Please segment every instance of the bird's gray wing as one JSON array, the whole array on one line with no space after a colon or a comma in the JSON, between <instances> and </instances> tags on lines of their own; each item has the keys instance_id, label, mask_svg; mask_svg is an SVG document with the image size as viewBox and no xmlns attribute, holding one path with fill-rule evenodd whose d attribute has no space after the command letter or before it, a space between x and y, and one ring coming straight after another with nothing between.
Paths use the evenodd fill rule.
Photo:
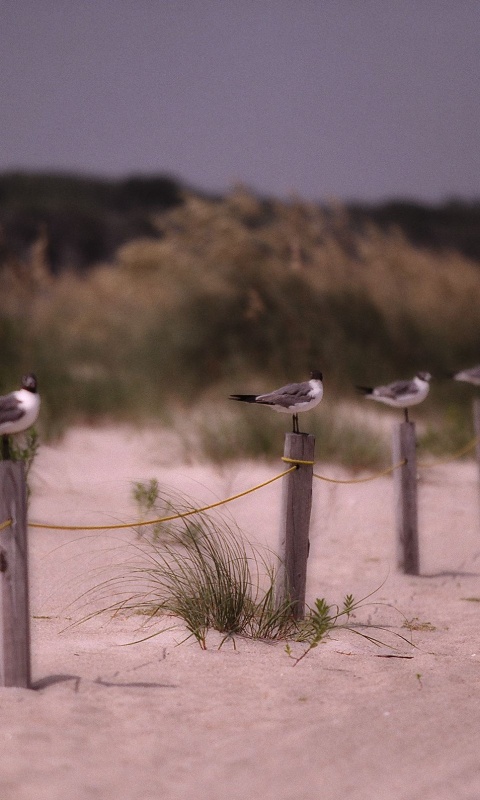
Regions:
<instances>
[{"instance_id":1,"label":"bird's gray wing","mask_svg":"<svg viewBox=\"0 0 480 800\"><path fill-rule=\"evenodd\" d=\"M407 394L411 393L414 387L411 381L405 380L401 380L380 388L379 393L386 397L395 398L401 397Z\"/></svg>"},{"instance_id":2,"label":"bird's gray wing","mask_svg":"<svg viewBox=\"0 0 480 800\"><path fill-rule=\"evenodd\" d=\"M277 390L270 393L257 396L256 402L271 405L277 405L283 407L288 408L297 403L307 401L311 399L311 388L308 383L304 384L294 383L285 386Z\"/></svg>"},{"instance_id":3,"label":"bird's gray wing","mask_svg":"<svg viewBox=\"0 0 480 800\"><path fill-rule=\"evenodd\" d=\"M12 393L1 397L0 398L0 424L16 421L22 417L23 413L21 406L15 395Z\"/></svg>"}]
</instances>

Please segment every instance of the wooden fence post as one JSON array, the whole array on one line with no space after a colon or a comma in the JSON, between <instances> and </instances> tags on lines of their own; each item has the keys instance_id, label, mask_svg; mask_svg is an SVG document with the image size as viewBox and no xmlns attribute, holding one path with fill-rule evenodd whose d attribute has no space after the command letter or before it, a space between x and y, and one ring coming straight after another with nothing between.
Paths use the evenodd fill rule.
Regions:
<instances>
[{"instance_id":1,"label":"wooden fence post","mask_svg":"<svg viewBox=\"0 0 480 800\"><path fill-rule=\"evenodd\" d=\"M10 519L12 524L0 531L0 686L11 686L29 688L31 683L30 664L30 637L29 612L26 484L23 462L0 461L0 524Z\"/></svg>"},{"instance_id":2,"label":"wooden fence post","mask_svg":"<svg viewBox=\"0 0 480 800\"><path fill-rule=\"evenodd\" d=\"M415 423L405 421L394 428L392 445L393 461L394 465L404 461L403 465L393 471L397 542L397 564L407 574L418 575L420 570L419 557L417 496L416 441Z\"/></svg>"},{"instance_id":3,"label":"wooden fence post","mask_svg":"<svg viewBox=\"0 0 480 800\"><path fill-rule=\"evenodd\" d=\"M278 577L277 598L280 602L288 595L294 603L293 613L296 620L305 616L305 605L307 562L309 550L309 530L312 500L313 463L300 466L283 479L283 496L280 538L280 551L281 567ZM285 438L284 457L312 462L314 461L315 436L307 434L286 433Z\"/></svg>"},{"instance_id":4,"label":"wooden fence post","mask_svg":"<svg viewBox=\"0 0 480 800\"><path fill-rule=\"evenodd\" d=\"M476 449L476 453L477 463L480 471L480 399L476 396L473 401L473 415L474 433L477 438Z\"/></svg>"}]
</instances>

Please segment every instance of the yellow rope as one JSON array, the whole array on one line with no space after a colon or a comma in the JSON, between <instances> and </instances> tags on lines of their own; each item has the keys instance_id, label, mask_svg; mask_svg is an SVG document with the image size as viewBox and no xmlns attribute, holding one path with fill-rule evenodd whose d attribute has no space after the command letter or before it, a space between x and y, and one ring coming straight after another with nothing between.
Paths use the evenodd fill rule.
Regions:
<instances>
[{"instance_id":1,"label":"yellow rope","mask_svg":"<svg viewBox=\"0 0 480 800\"><path fill-rule=\"evenodd\" d=\"M281 459L282 461L296 465L311 465L313 466L315 462L314 461L295 459L283 456Z\"/></svg>"},{"instance_id":2,"label":"yellow rope","mask_svg":"<svg viewBox=\"0 0 480 800\"><path fill-rule=\"evenodd\" d=\"M0 532L6 529L12 525L12 521L13 520L9 519L0 524Z\"/></svg>"},{"instance_id":3,"label":"yellow rope","mask_svg":"<svg viewBox=\"0 0 480 800\"><path fill-rule=\"evenodd\" d=\"M107 530L133 528L163 523L187 517L210 510L247 495L274 482L295 470L301 465L313 466L315 461L296 459L283 456L281 460L293 466L276 476L245 491L203 507L172 515L147 521L116 524L87 526L83 525L61 525L42 523L30 523L30 527L43 529L72 531L79 530ZM352 484L368 482L388 474L405 464L407 460L403 460L385 469L365 478L351 479L335 479L313 473L313 477L326 482L341 484ZM437 461L430 464L417 464L419 468L432 467L452 461L464 455L476 445L479 440L476 436L473 440L447 459ZM0 524L0 532L12 525L12 520L7 520Z\"/></svg>"},{"instance_id":4,"label":"yellow rope","mask_svg":"<svg viewBox=\"0 0 480 800\"><path fill-rule=\"evenodd\" d=\"M353 484L367 482L371 481L388 474L407 463L405 459L404 460L370 476L363 478L343 480L330 478L313 473L313 477L328 482L342 484Z\"/></svg>"},{"instance_id":5,"label":"yellow rope","mask_svg":"<svg viewBox=\"0 0 480 800\"><path fill-rule=\"evenodd\" d=\"M427 463L417 463L417 468L428 468L433 467L444 464L449 463L461 457L474 448L478 442L478 438L476 435L470 442L452 455L446 458L437 460L438 461Z\"/></svg>"},{"instance_id":6,"label":"yellow rope","mask_svg":"<svg viewBox=\"0 0 480 800\"><path fill-rule=\"evenodd\" d=\"M152 525L184 518L195 514L204 512L245 496L253 492L270 484L293 471L297 468L293 466L287 470L272 478L249 489L235 495L206 506L185 512L147 521L118 524L95 526L89 526L81 525L69 526L38 523L30 523L30 527L57 530L105 530L129 528L134 528L143 526Z\"/></svg>"},{"instance_id":7,"label":"yellow rope","mask_svg":"<svg viewBox=\"0 0 480 800\"><path fill-rule=\"evenodd\" d=\"M404 465L407 461L403 460L396 464L370 476L365 478L344 480L330 478L313 473L313 477L328 482L343 484L351 484L367 482L390 473L399 467ZM296 465L314 465L314 461L303 460L286 457L282 457L282 461Z\"/></svg>"}]
</instances>

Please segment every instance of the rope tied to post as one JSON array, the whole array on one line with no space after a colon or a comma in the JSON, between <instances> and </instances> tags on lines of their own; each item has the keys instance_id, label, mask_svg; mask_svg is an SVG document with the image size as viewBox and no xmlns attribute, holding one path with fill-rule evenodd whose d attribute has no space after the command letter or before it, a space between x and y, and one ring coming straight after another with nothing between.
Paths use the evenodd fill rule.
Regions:
<instances>
[{"instance_id":1,"label":"rope tied to post","mask_svg":"<svg viewBox=\"0 0 480 800\"><path fill-rule=\"evenodd\" d=\"M303 466L314 466L316 461L282 456L281 459L284 463L292 465L288 469L268 480L230 497L202 507L151 520L126 523L117 523L105 525L61 525L35 522L29 523L30 527L43 529L73 531L80 530L93 531L135 528L159 524L184 518L216 508L254 492L270 484ZM389 474L408 463L408 458L403 458L396 463L380 471L363 478L337 479L313 473L313 477L322 481L337 484L358 484L371 481ZM454 460L464 455L478 443L478 436L447 459L430 464L418 463L419 468L431 467ZM10 519L0 524L0 532L12 525L14 521Z\"/></svg>"},{"instance_id":2,"label":"rope tied to post","mask_svg":"<svg viewBox=\"0 0 480 800\"><path fill-rule=\"evenodd\" d=\"M227 503L245 496L278 480L297 468L293 466L277 475L257 485L237 494L211 504L198 508L151 520L126 523L119 523L107 525L96 525L92 526L82 525L59 525L43 523L30 523L30 527L44 529L73 531L78 530L108 530L134 528L164 523L184 518L216 508Z\"/></svg>"},{"instance_id":3,"label":"rope tied to post","mask_svg":"<svg viewBox=\"0 0 480 800\"><path fill-rule=\"evenodd\" d=\"M0 524L0 532L2 532L13 524L13 520L12 519L8 519L1 523Z\"/></svg>"},{"instance_id":4,"label":"rope tied to post","mask_svg":"<svg viewBox=\"0 0 480 800\"><path fill-rule=\"evenodd\" d=\"M297 459L298 458L291 458L284 456L280 459L286 463L290 463L294 465L294 466L298 466L305 465L312 466L316 463L314 461Z\"/></svg>"},{"instance_id":5,"label":"rope tied to post","mask_svg":"<svg viewBox=\"0 0 480 800\"><path fill-rule=\"evenodd\" d=\"M343 484L350 484L361 483L371 481L388 474L407 463L406 458L397 463L368 477L353 479L335 479L313 473L313 477L327 482ZM316 463L314 461L297 459L287 457L283 456L281 460L287 463L291 463L298 467L298 466L305 465L312 466Z\"/></svg>"}]
</instances>

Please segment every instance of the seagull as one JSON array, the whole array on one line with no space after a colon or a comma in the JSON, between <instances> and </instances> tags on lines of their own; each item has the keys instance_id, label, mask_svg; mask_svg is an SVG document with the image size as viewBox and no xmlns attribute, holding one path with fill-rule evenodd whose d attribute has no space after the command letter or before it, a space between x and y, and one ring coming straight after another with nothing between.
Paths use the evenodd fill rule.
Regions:
<instances>
[{"instance_id":1,"label":"seagull","mask_svg":"<svg viewBox=\"0 0 480 800\"><path fill-rule=\"evenodd\" d=\"M409 422L408 413L408 408L421 402L427 397L429 390L429 384L432 377L429 372L418 372L411 381L405 380L396 381L387 385L374 388L359 386L355 387L365 394L366 398L378 401L397 408L404 408L405 420Z\"/></svg>"},{"instance_id":2,"label":"seagull","mask_svg":"<svg viewBox=\"0 0 480 800\"><path fill-rule=\"evenodd\" d=\"M457 373L452 376L454 380L466 382L470 383L477 386L480 386L480 366L477 366L470 369L463 370Z\"/></svg>"},{"instance_id":3,"label":"seagull","mask_svg":"<svg viewBox=\"0 0 480 800\"><path fill-rule=\"evenodd\" d=\"M289 384L269 393L257 395L234 394L228 399L268 406L281 413L291 413L293 418L293 433L300 433L298 422L298 413L313 409L323 398L323 377L321 371L311 371L309 381Z\"/></svg>"},{"instance_id":4,"label":"seagull","mask_svg":"<svg viewBox=\"0 0 480 800\"><path fill-rule=\"evenodd\" d=\"M8 436L26 430L34 424L38 416L40 407L40 397L37 391L37 380L33 372L23 376L20 389L0 397L0 435L2 435L3 459L10 459L10 453Z\"/></svg>"}]
</instances>

